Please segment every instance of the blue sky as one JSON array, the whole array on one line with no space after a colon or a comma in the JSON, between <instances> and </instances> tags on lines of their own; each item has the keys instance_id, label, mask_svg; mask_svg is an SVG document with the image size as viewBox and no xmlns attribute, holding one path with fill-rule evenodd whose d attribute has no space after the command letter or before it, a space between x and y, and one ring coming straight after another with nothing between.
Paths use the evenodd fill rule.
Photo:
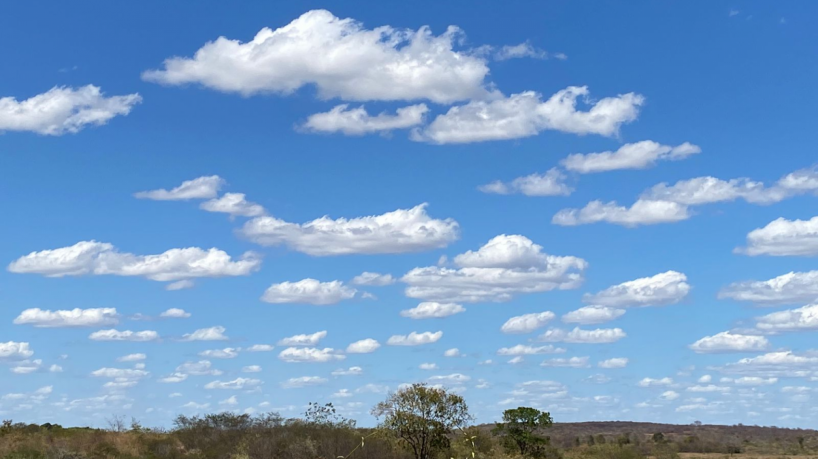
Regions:
<instances>
[{"instance_id":1,"label":"blue sky","mask_svg":"<svg viewBox=\"0 0 818 459\"><path fill-rule=\"evenodd\" d=\"M222 409L300 415L309 401L331 402L364 425L375 424L368 408L403 383L442 384L464 394L479 422L495 421L506 408L525 404L551 411L557 421L604 420L735 423L817 427L818 414L808 403L818 387L818 305L818 219L815 208L818 173L812 136L816 37L813 3L719 2L546 3L415 2L409 5L349 1L287 4L199 2L195 9L183 4L3 5L0 20L5 72L0 91L0 201L3 211L0 290L0 415L20 421L102 425L110 414L130 415L149 425L168 425L174 416Z\"/></svg>"}]
</instances>

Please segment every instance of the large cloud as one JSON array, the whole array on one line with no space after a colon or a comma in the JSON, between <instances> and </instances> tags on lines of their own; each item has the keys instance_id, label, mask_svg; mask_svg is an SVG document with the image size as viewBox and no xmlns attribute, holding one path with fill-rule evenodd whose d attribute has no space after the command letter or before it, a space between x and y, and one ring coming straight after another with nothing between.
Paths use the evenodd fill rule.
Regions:
<instances>
[{"instance_id":1,"label":"large cloud","mask_svg":"<svg viewBox=\"0 0 818 459\"><path fill-rule=\"evenodd\" d=\"M353 298L358 291L353 288L345 286L342 281L321 282L317 280L308 278L297 282L285 282L271 285L265 292L262 297L262 301L275 304L296 303L319 305L326 305L335 304L341 301Z\"/></svg>"},{"instance_id":2,"label":"large cloud","mask_svg":"<svg viewBox=\"0 0 818 459\"><path fill-rule=\"evenodd\" d=\"M361 135L378 132L385 132L397 129L404 129L418 125L422 123L429 108L424 104L413 105L397 109L396 114L392 115L381 113L375 116L369 115L364 107L350 108L346 103L335 107L328 112L310 115L302 127L309 131L323 133L334 133L338 132L348 135Z\"/></svg>"},{"instance_id":3,"label":"large cloud","mask_svg":"<svg viewBox=\"0 0 818 459\"><path fill-rule=\"evenodd\" d=\"M659 160L680 160L701 152L700 148L687 142L674 147L647 140L623 145L616 151L607 151L598 153L580 154L571 154L560 162L568 170L584 174L602 172L621 169L643 169L653 166Z\"/></svg>"},{"instance_id":4,"label":"large cloud","mask_svg":"<svg viewBox=\"0 0 818 459\"><path fill-rule=\"evenodd\" d=\"M410 297L443 302L466 302L507 301L517 294L541 292L557 289L577 288L583 280L582 273L588 265L583 259L569 256L562 257L549 255L543 252L543 248L525 237L517 235L500 235L492 239L477 251L469 251L455 257L454 262L460 269L433 266L413 269L403 276L401 281L407 284L406 294Z\"/></svg>"},{"instance_id":5,"label":"large cloud","mask_svg":"<svg viewBox=\"0 0 818 459\"><path fill-rule=\"evenodd\" d=\"M421 302L417 307L401 311L400 315L407 318L416 319L443 318L467 311L462 305L455 303Z\"/></svg>"},{"instance_id":6,"label":"large cloud","mask_svg":"<svg viewBox=\"0 0 818 459\"><path fill-rule=\"evenodd\" d=\"M96 308L84 309L76 308L72 310L58 310L54 311L35 308L24 310L18 317L14 319L14 323L19 325L26 324L42 328L83 327L95 327L115 325L119 322L118 314L115 308Z\"/></svg>"},{"instance_id":7,"label":"large cloud","mask_svg":"<svg viewBox=\"0 0 818 459\"><path fill-rule=\"evenodd\" d=\"M23 360L33 356L34 352L30 347L30 344L26 342L19 342L9 341L7 342L0 342L0 361L8 361Z\"/></svg>"},{"instance_id":8,"label":"large cloud","mask_svg":"<svg viewBox=\"0 0 818 459\"><path fill-rule=\"evenodd\" d=\"M818 215L808 220L788 220L780 217L764 227L753 230L747 236L747 246L736 250L736 252L752 256L760 255L781 256L818 256Z\"/></svg>"},{"instance_id":9,"label":"large cloud","mask_svg":"<svg viewBox=\"0 0 818 459\"><path fill-rule=\"evenodd\" d=\"M129 341L140 342L155 341L159 339L159 334L155 331L150 330L140 331L135 331L127 330L121 331L113 329L95 331L89 335L89 339L96 341Z\"/></svg>"},{"instance_id":10,"label":"large cloud","mask_svg":"<svg viewBox=\"0 0 818 459\"><path fill-rule=\"evenodd\" d=\"M441 339L443 335L442 330L437 332L421 332L423 333L412 332L408 335L394 335L389 338L387 342L388 345L399 346L414 346L433 343Z\"/></svg>"},{"instance_id":11,"label":"large cloud","mask_svg":"<svg viewBox=\"0 0 818 459\"><path fill-rule=\"evenodd\" d=\"M514 179L510 182L495 181L485 185L480 186L479 190L485 193L506 195L518 193L528 196L565 196L571 194L573 190L570 186L566 184L566 175L556 168L552 168L543 174L532 174Z\"/></svg>"},{"instance_id":12,"label":"large cloud","mask_svg":"<svg viewBox=\"0 0 818 459\"><path fill-rule=\"evenodd\" d=\"M583 301L591 304L611 307L658 306L677 303L686 297L690 289L686 276L682 273L674 271L669 271L649 277L636 279L612 286L595 294L583 294Z\"/></svg>"},{"instance_id":13,"label":"large cloud","mask_svg":"<svg viewBox=\"0 0 818 459\"><path fill-rule=\"evenodd\" d=\"M567 313L562 316L562 321L566 323L575 323L583 325L599 324L609 322L618 318L625 314L625 310L605 306L593 305L583 307Z\"/></svg>"},{"instance_id":14,"label":"large cloud","mask_svg":"<svg viewBox=\"0 0 818 459\"><path fill-rule=\"evenodd\" d=\"M497 95L486 100L476 100L463 105L450 108L447 113L439 115L426 127L413 133L414 140L426 141L438 144L461 143L514 139L533 136L545 130L553 130L581 135L590 134L612 136L617 134L621 125L635 120L644 101L641 95L631 93L600 99L586 111L577 110L577 101L580 97L587 101L590 93L587 87L576 87L572 86L557 92L544 102L540 93L529 91L507 96Z\"/></svg>"},{"instance_id":15,"label":"large cloud","mask_svg":"<svg viewBox=\"0 0 818 459\"><path fill-rule=\"evenodd\" d=\"M426 213L426 204L422 204L410 209L400 209L380 215L349 219L341 218L334 220L326 216L303 224L291 223L269 216L255 218L244 225L241 232L247 238L262 245L271 246L285 245L294 250L316 256L395 253L415 252L444 247L459 238L459 225L452 219L441 220L433 219Z\"/></svg>"},{"instance_id":16,"label":"large cloud","mask_svg":"<svg viewBox=\"0 0 818 459\"><path fill-rule=\"evenodd\" d=\"M509 318L501 327L501 331L504 333L513 334L522 334L532 332L544 326L555 318L555 314L550 311L545 311L540 313L531 313Z\"/></svg>"},{"instance_id":17,"label":"large cloud","mask_svg":"<svg viewBox=\"0 0 818 459\"><path fill-rule=\"evenodd\" d=\"M225 182L221 177L214 175L212 176L204 176L182 182L180 185L170 190L164 189L159 189L134 193L135 198L163 201L175 201L197 199L208 199L215 198Z\"/></svg>"},{"instance_id":18,"label":"large cloud","mask_svg":"<svg viewBox=\"0 0 818 459\"><path fill-rule=\"evenodd\" d=\"M4 131L27 131L45 135L59 136L68 133L76 133L90 125L103 125L116 116L123 116L129 114L133 106L141 102L141 96L135 93L130 95L105 97L98 86L88 85L79 88L55 87L46 92L21 101L11 97L0 97L0 133Z\"/></svg>"},{"instance_id":19,"label":"large cloud","mask_svg":"<svg viewBox=\"0 0 818 459\"><path fill-rule=\"evenodd\" d=\"M285 346L315 346L319 341L327 336L327 331L320 331L310 334L301 334L288 337L279 340L278 345Z\"/></svg>"},{"instance_id":20,"label":"large cloud","mask_svg":"<svg viewBox=\"0 0 818 459\"><path fill-rule=\"evenodd\" d=\"M174 57L165 60L163 69L143 72L144 80L170 85L196 83L215 90L238 93L246 96L261 93L276 93L289 94L306 85L315 85L321 98L340 98L346 100L404 100L427 99L442 104L484 95L484 79L489 70L483 58L453 50L453 46L459 35L457 27L451 27L442 35L434 36L426 26L416 30L400 30L387 26L367 29L352 19L341 19L324 10L313 10L304 14L287 25L275 30L264 28L250 41L245 43L222 37L201 47L192 58Z\"/></svg>"},{"instance_id":21,"label":"large cloud","mask_svg":"<svg viewBox=\"0 0 818 459\"><path fill-rule=\"evenodd\" d=\"M313 363L321 363L345 359L346 356L331 348L324 348L324 349L305 347L291 347L280 351L279 358L284 361L291 363L300 363L304 362Z\"/></svg>"},{"instance_id":22,"label":"large cloud","mask_svg":"<svg viewBox=\"0 0 818 459\"><path fill-rule=\"evenodd\" d=\"M624 338L628 335L620 328L585 330L577 327L569 331L561 329L550 329L538 336L537 340L544 342L558 342L584 344L597 344L612 343Z\"/></svg>"},{"instance_id":23,"label":"large cloud","mask_svg":"<svg viewBox=\"0 0 818 459\"><path fill-rule=\"evenodd\" d=\"M715 335L702 338L691 345L690 348L697 353L722 353L745 352L759 352L767 350L770 346L769 342L764 336L739 334L728 332L722 332Z\"/></svg>"},{"instance_id":24,"label":"large cloud","mask_svg":"<svg viewBox=\"0 0 818 459\"><path fill-rule=\"evenodd\" d=\"M573 226L603 222L629 227L667 223L672 223L688 219L690 215L686 206L671 201L639 199L630 207L619 206L615 201L604 203L598 200L589 203L581 209L570 208L561 210L553 216L552 223L563 226Z\"/></svg>"},{"instance_id":25,"label":"large cloud","mask_svg":"<svg viewBox=\"0 0 818 459\"><path fill-rule=\"evenodd\" d=\"M798 308L776 312L756 318L756 328L762 331L767 332L809 331L818 330L818 303Z\"/></svg>"},{"instance_id":26,"label":"large cloud","mask_svg":"<svg viewBox=\"0 0 818 459\"><path fill-rule=\"evenodd\" d=\"M261 260L255 253L248 252L236 261L223 251L213 248L206 250L196 247L169 250L159 255L139 255L119 252L112 244L93 241L82 241L72 246L30 253L14 261L8 266L8 270L15 273L33 273L53 277L94 275L140 276L156 281L173 281L192 278L236 276L248 275L260 268Z\"/></svg>"},{"instance_id":27,"label":"large cloud","mask_svg":"<svg viewBox=\"0 0 818 459\"><path fill-rule=\"evenodd\" d=\"M811 301L818 298L818 271L810 271L808 272L790 272L765 281L744 281L731 284L721 290L718 295L719 298L728 298L740 301L747 301L762 305L771 305L788 304Z\"/></svg>"}]
</instances>

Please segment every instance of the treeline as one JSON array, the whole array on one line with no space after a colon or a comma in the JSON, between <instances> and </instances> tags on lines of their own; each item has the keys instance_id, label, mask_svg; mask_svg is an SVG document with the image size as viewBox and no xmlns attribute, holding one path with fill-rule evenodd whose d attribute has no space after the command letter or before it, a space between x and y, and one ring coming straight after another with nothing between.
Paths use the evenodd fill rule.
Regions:
<instances>
[{"instance_id":1,"label":"treeline","mask_svg":"<svg viewBox=\"0 0 818 459\"><path fill-rule=\"evenodd\" d=\"M332 405L310 404L303 417L286 419L274 412L255 416L228 412L196 416L178 415L171 430L142 427L135 419L129 423L121 418L110 418L108 429L66 428L51 424L35 425L4 421L0 429L0 459L380 459L516 459L520 458L545 459L678 459L678 452L721 453L814 454L818 446L814 431L785 431L803 434L764 437L764 441L742 435L740 430L721 437L713 433L724 426L672 426L651 432L646 430L658 424L602 423L595 432L589 423L554 425L549 413L526 407L505 410L500 424L474 426L464 398L443 389L418 384L395 392L371 410L379 420L378 428L359 428L354 421L341 416Z\"/></svg>"}]
</instances>

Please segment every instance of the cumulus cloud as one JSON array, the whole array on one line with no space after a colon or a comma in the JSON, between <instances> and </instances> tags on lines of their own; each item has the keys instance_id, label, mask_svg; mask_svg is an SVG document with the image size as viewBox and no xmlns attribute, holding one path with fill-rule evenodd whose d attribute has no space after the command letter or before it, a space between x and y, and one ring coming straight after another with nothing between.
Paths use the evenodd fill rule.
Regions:
<instances>
[{"instance_id":1,"label":"cumulus cloud","mask_svg":"<svg viewBox=\"0 0 818 459\"><path fill-rule=\"evenodd\" d=\"M218 381L220 380L213 381L205 385L205 389L216 389L239 390L247 388L253 388L259 386L264 383L260 380L251 378L242 378L240 377L231 381Z\"/></svg>"},{"instance_id":2,"label":"cumulus cloud","mask_svg":"<svg viewBox=\"0 0 818 459\"><path fill-rule=\"evenodd\" d=\"M360 354L371 353L381 347L380 343L376 340L369 338L361 340L352 343L346 348L346 352L352 354Z\"/></svg>"},{"instance_id":3,"label":"cumulus cloud","mask_svg":"<svg viewBox=\"0 0 818 459\"><path fill-rule=\"evenodd\" d=\"M533 313L512 317L505 322L501 327L501 331L504 333L513 334L522 334L532 332L544 326L555 318L555 314L550 311L546 311L539 313Z\"/></svg>"},{"instance_id":4,"label":"cumulus cloud","mask_svg":"<svg viewBox=\"0 0 818 459\"><path fill-rule=\"evenodd\" d=\"M505 347L498 349L497 355L510 356L534 355L545 354L554 354L565 353L565 349L556 347L552 345L536 346L519 344L511 347Z\"/></svg>"},{"instance_id":5,"label":"cumulus cloud","mask_svg":"<svg viewBox=\"0 0 818 459\"><path fill-rule=\"evenodd\" d=\"M653 166L659 161L672 160L680 160L701 152L700 147L686 142L674 147L647 140L623 145L616 151L607 151L598 153L580 154L572 154L561 161L562 166L571 171L583 174L625 169L645 169Z\"/></svg>"},{"instance_id":6,"label":"cumulus cloud","mask_svg":"<svg viewBox=\"0 0 818 459\"><path fill-rule=\"evenodd\" d=\"M778 332L801 331L818 330L818 303L798 308L776 312L756 318L756 328L765 332Z\"/></svg>"},{"instance_id":7,"label":"cumulus cloud","mask_svg":"<svg viewBox=\"0 0 818 459\"><path fill-rule=\"evenodd\" d=\"M204 176L182 182L182 184L170 190L164 189L137 192L133 195L139 199L144 199L164 201L190 200L193 199L208 199L215 198L220 190L225 184L225 180L216 175L211 176Z\"/></svg>"},{"instance_id":8,"label":"cumulus cloud","mask_svg":"<svg viewBox=\"0 0 818 459\"><path fill-rule=\"evenodd\" d=\"M577 288L583 280L582 273L587 266L584 259L568 256L563 257L550 255L543 252L543 247L520 235L498 235L476 251L469 251L453 258L458 269L436 266L415 268L402 277L401 281L407 284L406 296L432 301L458 302L508 301L516 294L541 292L557 289Z\"/></svg>"},{"instance_id":9,"label":"cumulus cloud","mask_svg":"<svg viewBox=\"0 0 818 459\"><path fill-rule=\"evenodd\" d=\"M239 354L240 349L227 347L229 348L220 349L206 350L199 353L199 356L209 358L228 359L236 358Z\"/></svg>"},{"instance_id":10,"label":"cumulus cloud","mask_svg":"<svg viewBox=\"0 0 818 459\"><path fill-rule=\"evenodd\" d=\"M731 373L745 374L749 373L753 376L766 377L802 377L810 375L815 368L818 367L818 357L810 355L802 355L796 354L791 351L776 351L749 358L744 358L734 363L730 363L720 368L722 372Z\"/></svg>"},{"instance_id":11,"label":"cumulus cloud","mask_svg":"<svg viewBox=\"0 0 818 459\"><path fill-rule=\"evenodd\" d=\"M353 376L362 374L363 372L362 368L358 366L354 366L347 369L338 369L332 372L332 376Z\"/></svg>"},{"instance_id":12,"label":"cumulus cloud","mask_svg":"<svg viewBox=\"0 0 818 459\"><path fill-rule=\"evenodd\" d=\"M533 174L526 176L516 178L507 183L500 181L495 181L485 185L480 186L479 190L485 193L506 195L511 194L522 194L528 196L566 196L571 194L573 190L570 186L566 184L566 176L558 168L553 168L543 174Z\"/></svg>"},{"instance_id":13,"label":"cumulus cloud","mask_svg":"<svg viewBox=\"0 0 818 459\"><path fill-rule=\"evenodd\" d=\"M578 368L585 368L589 367L589 357L584 357L558 358L551 359L547 359L541 362L540 366L547 367L555 367Z\"/></svg>"},{"instance_id":14,"label":"cumulus cloud","mask_svg":"<svg viewBox=\"0 0 818 459\"><path fill-rule=\"evenodd\" d=\"M372 117L363 106L351 108L347 103L335 107L327 112L310 115L302 127L308 131L322 133L342 133L346 135L361 135L380 132L386 132L398 129L406 129L423 123L425 115L429 110L425 104L418 104L397 109L394 115L383 112Z\"/></svg>"},{"instance_id":15,"label":"cumulus cloud","mask_svg":"<svg viewBox=\"0 0 818 459\"><path fill-rule=\"evenodd\" d=\"M625 368L629 362L629 358L613 358L598 362L598 367L603 368L610 369Z\"/></svg>"},{"instance_id":16,"label":"cumulus cloud","mask_svg":"<svg viewBox=\"0 0 818 459\"><path fill-rule=\"evenodd\" d=\"M686 206L670 201L638 199L631 207L620 206L613 201L607 203L597 200L591 202L581 209L570 208L561 210L552 217L552 223L562 226L573 226L603 222L629 227L677 222L688 219L690 215Z\"/></svg>"},{"instance_id":17,"label":"cumulus cloud","mask_svg":"<svg viewBox=\"0 0 818 459\"><path fill-rule=\"evenodd\" d=\"M226 331L225 327L218 326L208 328L198 329L191 333L183 335L182 340L185 341L213 341L226 340L229 338L223 333Z\"/></svg>"},{"instance_id":18,"label":"cumulus cloud","mask_svg":"<svg viewBox=\"0 0 818 459\"><path fill-rule=\"evenodd\" d=\"M300 363L304 362L311 363L321 363L345 359L346 356L331 348L326 348L322 349L306 347L290 347L279 352L279 359L289 363Z\"/></svg>"},{"instance_id":19,"label":"cumulus cloud","mask_svg":"<svg viewBox=\"0 0 818 459\"><path fill-rule=\"evenodd\" d=\"M766 350L771 346L769 342L764 336L736 334L729 332L722 332L715 335L702 338L689 346L694 352L701 353L719 353L742 352L760 352Z\"/></svg>"},{"instance_id":20,"label":"cumulus cloud","mask_svg":"<svg viewBox=\"0 0 818 459\"><path fill-rule=\"evenodd\" d=\"M299 388L303 387L320 385L326 383L328 379L324 378L315 376L305 376L303 377L291 378L281 383L282 388L288 389L295 388Z\"/></svg>"},{"instance_id":21,"label":"cumulus cloud","mask_svg":"<svg viewBox=\"0 0 818 459\"><path fill-rule=\"evenodd\" d=\"M762 228L758 228L750 232L747 236L747 246L735 249L735 252L753 256L761 255L778 256L818 256L818 215L808 220L789 220L782 218L778 218Z\"/></svg>"},{"instance_id":22,"label":"cumulus cloud","mask_svg":"<svg viewBox=\"0 0 818 459\"><path fill-rule=\"evenodd\" d=\"M127 330L121 331L113 329L95 331L89 335L89 339L96 341L127 341L140 342L155 341L159 339L159 334L155 331L150 330L140 331L135 331Z\"/></svg>"},{"instance_id":23,"label":"cumulus cloud","mask_svg":"<svg viewBox=\"0 0 818 459\"><path fill-rule=\"evenodd\" d=\"M118 363L119 362L137 362L144 361L147 357L145 354L141 353L132 353L134 354L130 354L117 358Z\"/></svg>"},{"instance_id":24,"label":"cumulus cloud","mask_svg":"<svg viewBox=\"0 0 818 459\"><path fill-rule=\"evenodd\" d=\"M260 258L254 252L247 252L235 261L225 252L215 248L205 250L197 247L171 249L159 255L139 255L119 252L112 244L93 241L82 241L72 246L30 253L12 262L8 267L9 271L15 273L30 273L53 277L88 275L140 276L151 280L164 282L195 278L208 277L243 276L258 270L261 264Z\"/></svg>"},{"instance_id":25,"label":"cumulus cloud","mask_svg":"<svg viewBox=\"0 0 818 459\"><path fill-rule=\"evenodd\" d=\"M341 19L324 10L313 10L302 15L287 25L277 29L263 28L248 42L221 37L202 46L192 58L174 57L165 60L163 69L143 72L143 79L167 85L199 84L208 88L247 96L262 93L289 94L306 85L314 85L322 99L337 98L354 101L375 100L408 100L427 99L437 103L449 103L485 95L484 80L489 70L483 58L454 50L454 46L460 34L459 28L450 26L444 34L434 36L428 27L412 30L396 29L386 25L369 30L353 19Z\"/></svg>"},{"instance_id":26,"label":"cumulus cloud","mask_svg":"<svg viewBox=\"0 0 818 459\"><path fill-rule=\"evenodd\" d=\"M649 277L636 279L612 286L595 294L585 294L582 298L584 302L609 307L632 307L659 306L677 303L687 296L690 289L686 276L682 273L674 271L669 271Z\"/></svg>"},{"instance_id":27,"label":"cumulus cloud","mask_svg":"<svg viewBox=\"0 0 818 459\"><path fill-rule=\"evenodd\" d=\"M386 345L401 346L415 346L437 342L443 335L442 330L437 332L421 332L423 333L412 332L408 335L394 335L389 338Z\"/></svg>"},{"instance_id":28,"label":"cumulus cloud","mask_svg":"<svg viewBox=\"0 0 818 459\"><path fill-rule=\"evenodd\" d=\"M72 310L42 310L38 308L25 309L18 317L14 319L13 323L19 325L26 324L41 328L86 327L95 327L115 325L119 323L119 317L115 308L96 308L84 309L76 308Z\"/></svg>"},{"instance_id":29,"label":"cumulus cloud","mask_svg":"<svg viewBox=\"0 0 818 459\"><path fill-rule=\"evenodd\" d=\"M575 323L583 325L588 325L599 324L609 322L618 318L625 314L625 310L604 306L593 305L583 307L567 313L562 316L562 321L566 323Z\"/></svg>"},{"instance_id":30,"label":"cumulus cloud","mask_svg":"<svg viewBox=\"0 0 818 459\"><path fill-rule=\"evenodd\" d=\"M244 349L248 352L268 352L273 350L274 346L266 344L256 344Z\"/></svg>"},{"instance_id":31,"label":"cumulus cloud","mask_svg":"<svg viewBox=\"0 0 818 459\"><path fill-rule=\"evenodd\" d=\"M191 317L191 313L189 313L182 309L178 308L171 308L161 313L159 317L164 318L187 318Z\"/></svg>"},{"instance_id":32,"label":"cumulus cloud","mask_svg":"<svg viewBox=\"0 0 818 459\"><path fill-rule=\"evenodd\" d=\"M429 382L437 384L446 384L451 385L458 384L462 384L471 380L471 377L458 373L454 373L447 375L437 375L429 377L428 380Z\"/></svg>"},{"instance_id":33,"label":"cumulus cloud","mask_svg":"<svg viewBox=\"0 0 818 459\"><path fill-rule=\"evenodd\" d=\"M413 139L439 144L462 143L515 139L533 136L545 130L553 130L581 135L592 134L611 136L618 134L621 125L635 120L644 101L641 95L630 93L601 99L589 107L587 111L577 110L578 98L590 103L588 88L571 86L556 93L543 102L541 94L531 91L506 96L500 95L484 100L474 100L466 104L450 108L447 113L439 115L427 126L413 133Z\"/></svg>"},{"instance_id":34,"label":"cumulus cloud","mask_svg":"<svg viewBox=\"0 0 818 459\"><path fill-rule=\"evenodd\" d=\"M281 339L277 344L281 346L315 346L319 341L327 336L327 331L319 331L312 334L301 334Z\"/></svg>"},{"instance_id":35,"label":"cumulus cloud","mask_svg":"<svg viewBox=\"0 0 818 459\"><path fill-rule=\"evenodd\" d=\"M165 289L169 291L175 291L187 289L195 287L195 282L188 279L182 280L170 283L165 286Z\"/></svg>"},{"instance_id":36,"label":"cumulus cloud","mask_svg":"<svg viewBox=\"0 0 818 459\"><path fill-rule=\"evenodd\" d=\"M818 298L818 271L811 271L807 272L790 272L765 281L744 281L731 284L721 290L717 296L721 299L729 298L739 301L753 302L758 305L777 305L811 301Z\"/></svg>"},{"instance_id":37,"label":"cumulus cloud","mask_svg":"<svg viewBox=\"0 0 818 459\"><path fill-rule=\"evenodd\" d=\"M507 45L503 46L494 53L494 59L500 61L521 58L546 59L549 57L548 53L544 50L535 47L528 42L524 42L517 45ZM561 53L560 56L564 56Z\"/></svg>"},{"instance_id":38,"label":"cumulus cloud","mask_svg":"<svg viewBox=\"0 0 818 459\"><path fill-rule=\"evenodd\" d=\"M459 237L459 224L451 219L440 220L431 218L426 211L427 204L423 203L410 209L400 209L380 215L354 218L350 219L342 218L334 220L327 216L302 224L292 223L269 216L257 217L247 222L241 230L241 234L256 243L267 246L275 246L284 245L294 250L316 256L398 253L416 252L445 247Z\"/></svg>"},{"instance_id":39,"label":"cumulus cloud","mask_svg":"<svg viewBox=\"0 0 818 459\"><path fill-rule=\"evenodd\" d=\"M401 311L400 316L415 319L443 318L467 311L462 305L455 303L422 302L417 307Z\"/></svg>"},{"instance_id":40,"label":"cumulus cloud","mask_svg":"<svg viewBox=\"0 0 818 459\"><path fill-rule=\"evenodd\" d=\"M175 372L176 375L183 375L202 376L206 375L215 376L221 375L222 371L213 368L211 362L207 360L202 360L195 362L186 362L176 367Z\"/></svg>"},{"instance_id":41,"label":"cumulus cloud","mask_svg":"<svg viewBox=\"0 0 818 459\"><path fill-rule=\"evenodd\" d=\"M200 209L210 212L224 213L228 214L232 217L257 217L267 214L263 206L246 200L245 194L241 193L226 193L218 198L211 199L200 204Z\"/></svg>"},{"instance_id":42,"label":"cumulus cloud","mask_svg":"<svg viewBox=\"0 0 818 459\"><path fill-rule=\"evenodd\" d=\"M639 381L638 386L643 387L664 386L668 386L673 384L673 380L671 378L667 377L662 378L658 379L646 377Z\"/></svg>"},{"instance_id":43,"label":"cumulus cloud","mask_svg":"<svg viewBox=\"0 0 818 459\"><path fill-rule=\"evenodd\" d=\"M315 279L308 278L297 282L285 282L271 285L265 292L261 298L262 301L275 304L293 303L319 305L328 305L335 304L341 301L353 298L358 290L347 286L341 281L321 282Z\"/></svg>"},{"instance_id":44,"label":"cumulus cloud","mask_svg":"<svg viewBox=\"0 0 818 459\"><path fill-rule=\"evenodd\" d=\"M577 327L570 331L559 329L550 329L537 337L538 341L547 342L579 343L580 344L593 344L612 343L624 338L628 335L620 328L585 330Z\"/></svg>"},{"instance_id":45,"label":"cumulus cloud","mask_svg":"<svg viewBox=\"0 0 818 459\"><path fill-rule=\"evenodd\" d=\"M353 278L351 283L355 285L370 286L383 286L390 285L396 282L396 279L390 274L383 274L371 272L363 272L363 273Z\"/></svg>"},{"instance_id":46,"label":"cumulus cloud","mask_svg":"<svg viewBox=\"0 0 818 459\"><path fill-rule=\"evenodd\" d=\"M0 97L0 134L4 131L23 131L46 135L57 136L70 133L76 133L88 126L105 124L115 117L128 115L134 106L143 100L138 93L121 96L105 97L99 87L92 85L77 88L65 87L55 87L46 92L21 101L13 97Z\"/></svg>"}]
</instances>

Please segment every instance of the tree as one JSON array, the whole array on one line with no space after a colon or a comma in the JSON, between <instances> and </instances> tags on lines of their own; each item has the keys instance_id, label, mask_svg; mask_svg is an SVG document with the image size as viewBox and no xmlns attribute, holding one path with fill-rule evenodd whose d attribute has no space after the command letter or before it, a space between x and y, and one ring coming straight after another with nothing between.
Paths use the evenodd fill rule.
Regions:
<instances>
[{"instance_id":1,"label":"tree","mask_svg":"<svg viewBox=\"0 0 818 459\"><path fill-rule=\"evenodd\" d=\"M549 412L542 412L534 408L528 407L517 407L519 408L505 410L503 414L503 422L497 424L492 433L504 437L504 441L508 449L518 449L521 455L525 455L529 454L539 447L548 444L548 439L538 435L539 430L550 426L554 423Z\"/></svg>"},{"instance_id":2,"label":"tree","mask_svg":"<svg viewBox=\"0 0 818 459\"><path fill-rule=\"evenodd\" d=\"M654 443L663 443L665 440L663 433L659 432L655 433L654 433L652 438Z\"/></svg>"},{"instance_id":3,"label":"tree","mask_svg":"<svg viewBox=\"0 0 818 459\"><path fill-rule=\"evenodd\" d=\"M393 435L404 446L412 451L416 459L430 459L437 452L450 448L450 434L456 429L463 429L472 418L469 414L467 405L462 397L442 389L429 387L424 384L414 384L389 395L387 399L373 407L372 414L378 419L383 418L380 427Z\"/></svg>"}]
</instances>

